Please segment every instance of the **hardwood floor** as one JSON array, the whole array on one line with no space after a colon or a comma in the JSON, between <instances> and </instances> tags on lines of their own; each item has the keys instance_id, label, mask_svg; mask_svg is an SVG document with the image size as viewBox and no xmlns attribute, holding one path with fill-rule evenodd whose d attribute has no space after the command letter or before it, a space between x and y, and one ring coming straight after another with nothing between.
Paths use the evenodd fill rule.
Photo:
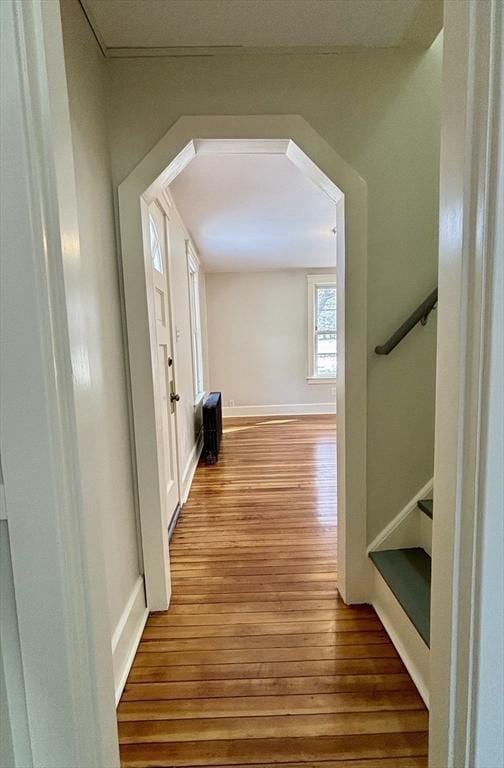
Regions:
<instances>
[{"instance_id":1,"label":"hardwood floor","mask_svg":"<svg viewBox=\"0 0 504 768\"><path fill-rule=\"evenodd\" d=\"M334 416L227 420L220 461L216 466L198 468L188 502L183 511L171 543L173 596L169 612L150 616L118 710L122 766L132 768L183 766L265 766L339 768L424 768L427 764L427 711L374 611L368 606L346 607L336 591L335 438Z\"/></svg>"}]
</instances>

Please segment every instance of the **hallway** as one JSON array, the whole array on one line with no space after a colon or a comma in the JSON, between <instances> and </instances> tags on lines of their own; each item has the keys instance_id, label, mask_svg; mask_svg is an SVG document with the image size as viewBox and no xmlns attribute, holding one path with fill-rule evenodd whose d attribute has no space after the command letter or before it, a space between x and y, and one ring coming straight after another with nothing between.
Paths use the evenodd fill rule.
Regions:
<instances>
[{"instance_id":1,"label":"hallway","mask_svg":"<svg viewBox=\"0 0 504 768\"><path fill-rule=\"evenodd\" d=\"M122 765L134 768L181 766L337 766L347 768L419 768L427 765L427 712L402 663L371 607L345 607L336 592L336 549L335 416L290 417L226 420L219 464L198 467L190 495L171 542L172 600L169 612L150 616L118 710Z\"/></svg>"}]
</instances>

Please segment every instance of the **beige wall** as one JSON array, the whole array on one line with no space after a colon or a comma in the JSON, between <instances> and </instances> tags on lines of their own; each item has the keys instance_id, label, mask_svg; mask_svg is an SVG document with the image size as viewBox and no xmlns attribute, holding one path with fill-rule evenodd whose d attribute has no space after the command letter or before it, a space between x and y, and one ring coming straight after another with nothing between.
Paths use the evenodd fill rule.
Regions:
<instances>
[{"instance_id":1,"label":"beige wall","mask_svg":"<svg viewBox=\"0 0 504 768\"><path fill-rule=\"evenodd\" d=\"M86 423L93 452L87 459L93 462L92 473L96 482L97 516L101 522L105 557L110 626L113 633L139 575L139 566L128 418L126 383L113 212L113 196L105 112L104 73L105 62L78 3L72 0L61 3L76 179L82 266L87 282L82 287L82 302L90 332L89 343L89 371L90 381Z\"/></svg>"},{"instance_id":2,"label":"beige wall","mask_svg":"<svg viewBox=\"0 0 504 768\"><path fill-rule=\"evenodd\" d=\"M335 388L327 384L308 384L306 380L308 368L307 335L307 275L320 271L296 269L264 272L210 273L206 275L210 389L222 390L224 406L230 406L229 400L234 400L234 406L327 403L335 402Z\"/></svg>"},{"instance_id":3,"label":"beige wall","mask_svg":"<svg viewBox=\"0 0 504 768\"><path fill-rule=\"evenodd\" d=\"M173 58L118 59L107 61L109 80L109 125L114 182L118 184L181 115L200 114L299 113L367 180L369 199L369 304L368 479L369 539L373 538L433 474L435 320L417 330L388 358L376 358L372 351L435 286L437 263L438 155L440 111L441 45L439 39L429 51L382 50L348 51L329 56L257 55Z\"/></svg>"}]
</instances>

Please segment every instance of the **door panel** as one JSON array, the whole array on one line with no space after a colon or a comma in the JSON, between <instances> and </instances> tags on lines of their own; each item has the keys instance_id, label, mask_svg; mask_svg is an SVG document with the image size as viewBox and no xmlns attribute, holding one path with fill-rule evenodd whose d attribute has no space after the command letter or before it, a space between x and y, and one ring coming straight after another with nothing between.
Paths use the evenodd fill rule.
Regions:
<instances>
[{"instance_id":1,"label":"door panel","mask_svg":"<svg viewBox=\"0 0 504 768\"><path fill-rule=\"evenodd\" d=\"M156 382L156 412L159 466L161 485L165 490L166 506L166 524L169 525L180 499L179 492L179 480L177 451L176 401L169 396L176 392L174 363L173 358L169 286L168 279L167 245L168 241L167 230L169 223L165 215L156 202L149 206L149 214L151 282L155 324L156 366L155 374Z\"/></svg>"}]
</instances>

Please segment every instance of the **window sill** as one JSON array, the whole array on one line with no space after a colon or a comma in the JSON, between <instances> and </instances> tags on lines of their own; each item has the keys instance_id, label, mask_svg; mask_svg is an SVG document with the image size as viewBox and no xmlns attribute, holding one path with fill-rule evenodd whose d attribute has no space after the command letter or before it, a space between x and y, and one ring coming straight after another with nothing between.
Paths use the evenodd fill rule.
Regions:
<instances>
[{"instance_id":1,"label":"window sill","mask_svg":"<svg viewBox=\"0 0 504 768\"><path fill-rule=\"evenodd\" d=\"M331 384L335 385L337 380L336 377L328 378L316 377L310 376L305 378L308 384Z\"/></svg>"}]
</instances>

